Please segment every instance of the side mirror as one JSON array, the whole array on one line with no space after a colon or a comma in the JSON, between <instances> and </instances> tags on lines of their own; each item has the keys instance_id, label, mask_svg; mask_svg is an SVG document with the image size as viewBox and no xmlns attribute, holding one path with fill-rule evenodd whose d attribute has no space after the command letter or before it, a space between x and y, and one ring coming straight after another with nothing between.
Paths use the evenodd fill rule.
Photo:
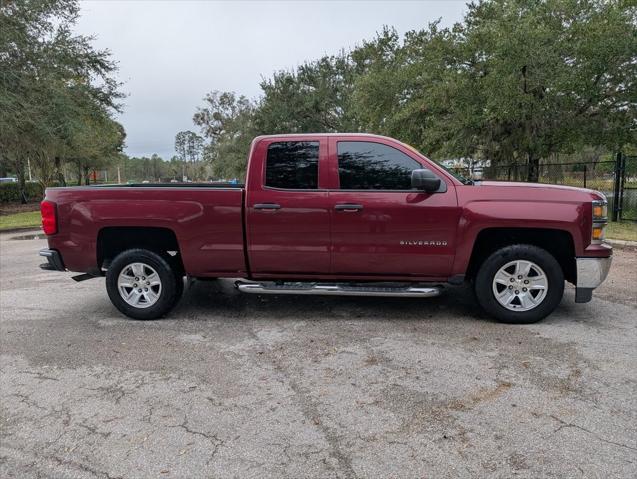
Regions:
<instances>
[{"instance_id":1,"label":"side mirror","mask_svg":"<svg viewBox=\"0 0 637 479\"><path fill-rule=\"evenodd\" d=\"M412 171L411 182L412 189L414 189L431 193L431 192L435 192L440 189L441 181L433 172L427 169L418 169Z\"/></svg>"}]
</instances>

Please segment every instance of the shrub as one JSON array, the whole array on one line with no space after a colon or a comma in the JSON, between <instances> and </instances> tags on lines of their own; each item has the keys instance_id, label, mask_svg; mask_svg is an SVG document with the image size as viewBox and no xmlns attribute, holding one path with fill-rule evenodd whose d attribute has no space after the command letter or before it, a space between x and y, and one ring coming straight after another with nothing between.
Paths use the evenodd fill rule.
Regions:
<instances>
[{"instance_id":1,"label":"shrub","mask_svg":"<svg viewBox=\"0 0 637 479\"><path fill-rule=\"evenodd\" d=\"M0 183L0 203L17 203L21 202L19 187L19 183ZM40 202L44 196L44 189L39 182L27 182L25 185L26 202ZM57 187L62 186L59 182L53 182L47 187Z\"/></svg>"},{"instance_id":2,"label":"shrub","mask_svg":"<svg viewBox=\"0 0 637 479\"><path fill-rule=\"evenodd\" d=\"M0 203L12 203L21 202L19 183L0 183ZM26 201L31 202L42 201L44 191L42 185L39 183L33 182L29 182L25 184Z\"/></svg>"}]
</instances>

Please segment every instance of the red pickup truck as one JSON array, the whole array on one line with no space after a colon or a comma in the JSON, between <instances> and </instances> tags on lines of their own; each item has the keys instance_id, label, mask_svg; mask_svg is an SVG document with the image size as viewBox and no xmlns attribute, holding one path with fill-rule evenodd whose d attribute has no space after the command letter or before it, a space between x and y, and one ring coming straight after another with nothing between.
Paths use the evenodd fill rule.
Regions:
<instances>
[{"instance_id":1,"label":"red pickup truck","mask_svg":"<svg viewBox=\"0 0 637 479\"><path fill-rule=\"evenodd\" d=\"M390 138L365 134L292 134L256 137L250 149L246 185L178 184L152 184L49 188L40 208L49 248L39 252L49 260L42 268L83 272L76 280L105 275L107 291L115 307L134 319L155 319L169 312L183 294L184 278L237 278L236 286L241 292L264 294L310 294L426 297L439 295L443 283L473 282L478 302L489 314L501 321L516 323L536 322L551 313L562 299L565 279L576 286L575 302L587 302L610 269L612 250L603 240L608 211L604 194L590 190L561 186L503 182L471 181L453 174L409 146Z\"/></svg>"}]
</instances>

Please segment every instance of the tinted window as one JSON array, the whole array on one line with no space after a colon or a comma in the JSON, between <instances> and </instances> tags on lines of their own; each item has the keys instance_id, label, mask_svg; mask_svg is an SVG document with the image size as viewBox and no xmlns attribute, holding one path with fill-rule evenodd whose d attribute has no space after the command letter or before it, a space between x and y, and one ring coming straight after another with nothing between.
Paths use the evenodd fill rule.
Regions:
<instances>
[{"instance_id":1,"label":"tinted window","mask_svg":"<svg viewBox=\"0 0 637 479\"><path fill-rule=\"evenodd\" d=\"M407 190L411 189L411 174L413 170L423 168L420 164L408 156L396 149L379 143L367 142L338 142L338 156L340 189Z\"/></svg>"},{"instance_id":2,"label":"tinted window","mask_svg":"<svg viewBox=\"0 0 637 479\"><path fill-rule=\"evenodd\" d=\"M277 142L269 145L267 153L266 166L266 186L289 189L316 189L318 185L318 174L319 142Z\"/></svg>"}]
</instances>

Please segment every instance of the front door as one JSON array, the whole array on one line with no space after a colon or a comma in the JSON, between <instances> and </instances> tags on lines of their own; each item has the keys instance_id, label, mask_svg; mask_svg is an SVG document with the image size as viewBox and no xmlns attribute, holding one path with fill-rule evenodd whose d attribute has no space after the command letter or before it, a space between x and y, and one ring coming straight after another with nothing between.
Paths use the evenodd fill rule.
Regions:
<instances>
[{"instance_id":1,"label":"front door","mask_svg":"<svg viewBox=\"0 0 637 479\"><path fill-rule=\"evenodd\" d=\"M454 257L456 227L458 223L459 211L453 184L441 174L443 185L440 192L430 193L411 190L411 171L429 166L398 144L394 147L377 141L356 141L332 139L330 145L331 161L338 163L332 169L338 177L339 189L332 189L329 194L329 201L332 208L332 272L338 275L407 276L445 277L450 273Z\"/></svg>"},{"instance_id":2,"label":"front door","mask_svg":"<svg viewBox=\"0 0 637 479\"><path fill-rule=\"evenodd\" d=\"M252 160L246 201L248 253L251 272L256 276L262 276L282 274L303 276L329 273L330 263L330 213L328 192L320 187L326 174L327 150L327 140L323 136L304 137L302 142L293 138L263 140L256 145Z\"/></svg>"}]
</instances>

